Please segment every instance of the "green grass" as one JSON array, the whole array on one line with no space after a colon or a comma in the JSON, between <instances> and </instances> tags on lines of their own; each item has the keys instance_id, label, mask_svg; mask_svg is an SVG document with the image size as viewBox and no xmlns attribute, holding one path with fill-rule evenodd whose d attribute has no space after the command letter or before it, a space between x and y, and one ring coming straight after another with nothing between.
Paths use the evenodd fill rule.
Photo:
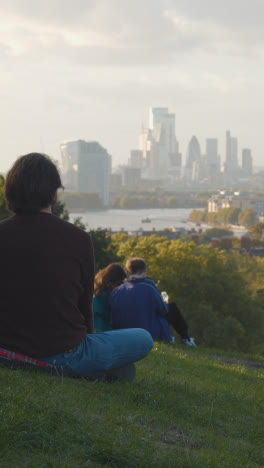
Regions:
<instances>
[{"instance_id":1,"label":"green grass","mask_svg":"<svg viewBox=\"0 0 264 468\"><path fill-rule=\"evenodd\" d=\"M153 351L147 358L137 364L137 378L134 383L116 382L111 384L57 377L35 372L0 368L0 468L38 467L42 468L135 467L197 467L206 468L259 467L264 466L264 369L248 368L240 363L227 363L228 358L245 359L245 356L228 354L212 351L161 344L155 344ZM257 360L257 356L246 356L252 361ZM222 360L211 359L210 355L217 356Z\"/></svg>"}]
</instances>

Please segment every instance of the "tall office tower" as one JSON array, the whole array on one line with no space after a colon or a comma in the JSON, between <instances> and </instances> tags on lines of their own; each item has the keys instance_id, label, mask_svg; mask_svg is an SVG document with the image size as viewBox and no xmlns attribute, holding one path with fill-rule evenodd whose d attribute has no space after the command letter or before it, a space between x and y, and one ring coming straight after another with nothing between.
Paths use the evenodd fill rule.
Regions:
<instances>
[{"instance_id":1,"label":"tall office tower","mask_svg":"<svg viewBox=\"0 0 264 468\"><path fill-rule=\"evenodd\" d=\"M163 139L163 144L165 144L168 154L176 152L177 146L175 132L175 114L171 114L168 112L168 108L150 108L149 126L152 131L153 136L157 142L161 135Z\"/></svg>"},{"instance_id":2,"label":"tall office tower","mask_svg":"<svg viewBox=\"0 0 264 468\"><path fill-rule=\"evenodd\" d=\"M166 177L170 173L177 177L177 169L180 174L181 160L181 156L179 153L178 143L175 134L175 114L170 114L167 108L150 108L149 121L149 129L142 128L139 140L139 147L143 154L145 162L145 166L153 177Z\"/></svg>"},{"instance_id":3,"label":"tall office tower","mask_svg":"<svg viewBox=\"0 0 264 468\"><path fill-rule=\"evenodd\" d=\"M231 173L231 174L236 172L238 168L238 145L237 138L231 136L230 131L226 131L226 172Z\"/></svg>"},{"instance_id":4,"label":"tall office tower","mask_svg":"<svg viewBox=\"0 0 264 468\"><path fill-rule=\"evenodd\" d=\"M147 159L151 146L152 140L153 142L152 134L150 130L151 129L145 128L142 124L141 131L139 137L139 148L142 153L144 158Z\"/></svg>"},{"instance_id":5,"label":"tall office tower","mask_svg":"<svg viewBox=\"0 0 264 468\"><path fill-rule=\"evenodd\" d=\"M132 168L138 168L142 169L143 167L143 152L140 150L131 150L130 153L130 157L128 161L128 166Z\"/></svg>"},{"instance_id":6,"label":"tall office tower","mask_svg":"<svg viewBox=\"0 0 264 468\"><path fill-rule=\"evenodd\" d=\"M206 139L206 160L207 164L217 165L218 161L218 140L215 138L210 138Z\"/></svg>"},{"instance_id":7,"label":"tall office tower","mask_svg":"<svg viewBox=\"0 0 264 468\"><path fill-rule=\"evenodd\" d=\"M211 182L215 181L220 171L220 157L218 154L218 140L215 138L209 138L207 139L206 140L206 145L205 164L205 168L208 177Z\"/></svg>"},{"instance_id":8,"label":"tall office tower","mask_svg":"<svg viewBox=\"0 0 264 468\"><path fill-rule=\"evenodd\" d=\"M247 148L243 148L245 149L242 149L242 166L243 172L247 175L252 175L253 169L253 161L251 153L251 150Z\"/></svg>"},{"instance_id":9,"label":"tall office tower","mask_svg":"<svg viewBox=\"0 0 264 468\"><path fill-rule=\"evenodd\" d=\"M66 188L85 193L97 193L106 208L109 204L110 181L111 169L111 157L103 147L99 143L94 141L74 140L62 143L61 148L63 167ZM72 174L76 172L74 187L66 185L66 180L72 180Z\"/></svg>"},{"instance_id":10,"label":"tall office tower","mask_svg":"<svg viewBox=\"0 0 264 468\"><path fill-rule=\"evenodd\" d=\"M193 136L190 141L188 145L186 157L186 162L184 175L185 179L189 180L189 181L193 179L193 173L197 174L197 167L199 166L196 164L201 162L201 152L200 145L196 136ZM194 163L196 163L195 166L195 170L194 167Z\"/></svg>"},{"instance_id":11,"label":"tall office tower","mask_svg":"<svg viewBox=\"0 0 264 468\"><path fill-rule=\"evenodd\" d=\"M76 144L76 140L69 140L60 144L61 157L62 161L62 171L63 183L66 189L73 191L77 191L78 179L78 167L77 163L78 157L78 145Z\"/></svg>"}]
</instances>

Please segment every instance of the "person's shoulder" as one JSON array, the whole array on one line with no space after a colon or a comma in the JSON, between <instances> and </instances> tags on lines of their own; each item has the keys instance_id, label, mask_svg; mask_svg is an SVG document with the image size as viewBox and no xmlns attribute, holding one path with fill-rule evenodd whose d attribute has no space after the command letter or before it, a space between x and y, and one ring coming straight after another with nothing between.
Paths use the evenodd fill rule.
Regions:
<instances>
[{"instance_id":1,"label":"person's shoulder","mask_svg":"<svg viewBox=\"0 0 264 468\"><path fill-rule=\"evenodd\" d=\"M103 290L100 294L96 295L94 295L93 300L96 301L101 301L107 299L109 295L109 292L105 290Z\"/></svg>"},{"instance_id":2,"label":"person's shoulder","mask_svg":"<svg viewBox=\"0 0 264 468\"><path fill-rule=\"evenodd\" d=\"M110 292L108 294L109 298L112 298L117 296L122 295L123 292L127 289L128 285L128 281L125 281L122 283L117 287Z\"/></svg>"},{"instance_id":3,"label":"person's shoulder","mask_svg":"<svg viewBox=\"0 0 264 468\"><path fill-rule=\"evenodd\" d=\"M156 285L154 281L154 280L148 277L145 277L144 279L144 283L154 286L156 289Z\"/></svg>"},{"instance_id":4,"label":"person's shoulder","mask_svg":"<svg viewBox=\"0 0 264 468\"><path fill-rule=\"evenodd\" d=\"M0 230L4 230L8 228L13 225L14 220L14 216L12 216L10 217L0 221Z\"/></svg>"},{"instance_id":5,"label":"person's shoulder","mask_svg":"<svg viewBox=\"0 0 264 468\"><path fill-rule=\"evenodd\" d=\"M135 287L139 287L148 288L151 286L153 288L157 289L157 288L154 281L151 278L147 277L144 277L140 278L131 278L126 281Z\"/></svg>"},{"instance_id":6,"label":"person's shoulder","mask_svg":"<svg viewBox=\"0 0 264 468\"><path fill-rule=\"evenodd\" d=\"M54 215L50 215L48 219L48 222L56 228L59 229L65 233L68 233L69 235L84 241L86 240L90 240L90 234L87 232L76 226L68 221L62 219Z\"/></svg>"}]
</instances>

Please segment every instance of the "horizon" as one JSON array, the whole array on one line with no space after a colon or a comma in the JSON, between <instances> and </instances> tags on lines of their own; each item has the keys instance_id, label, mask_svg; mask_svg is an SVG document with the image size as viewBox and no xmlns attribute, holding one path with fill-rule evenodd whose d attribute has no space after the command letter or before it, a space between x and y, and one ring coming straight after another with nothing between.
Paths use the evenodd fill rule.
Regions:
<instances>
[{"instance_id":1,"label":"horizon","mask_svg":"<svg viewBox=\"0 0 264 468\"><path fill-rule=\"evenodd\" d=\"M263 156L262 125L264 109L259 103L264 101L264 34L262 23L264 4L261 0L223 0L220 5L206 0L163 0L136 0L132 3L126 0L96 0L47 0L44 4L30 0L0 0L1 23L0 28L0 49L2 68L0 76L1 102L2 155L0 171L5 173L19 155L35 151L44 152L61 162L59 146L62 141L73 139L95 140L99 142L113 158L113 165L126 164L131 150L138 148L138 138L142 123L148 127L148 112L150 107L167 107L176 117L176 135L184 163L188 144L193 134L197 137L204 153L206 138L217 138L222 163L225 159L225 133L227 129L238 139L240 164L242 148L251 148L254 167L262 166Z\"/></svg>"}]
</instances>

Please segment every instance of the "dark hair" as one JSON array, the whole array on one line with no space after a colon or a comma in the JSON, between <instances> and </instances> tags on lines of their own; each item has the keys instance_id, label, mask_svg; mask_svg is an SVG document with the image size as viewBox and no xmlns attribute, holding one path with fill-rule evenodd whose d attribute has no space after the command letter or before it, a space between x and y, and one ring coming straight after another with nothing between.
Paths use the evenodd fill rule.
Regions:
<instances>
[{"instance_id":1,"label":"dark hair","mask_svg":"<svg viewBox=\"0 0 264 468\"><path fill-rule=\"evenodd\" d=\"M38 153L30 153L19 157L8 172L5 184L5 197L7 201L8 208L15 213L32 213L37 212L44 208L48 207L53 201L56 190L62 186L60 176L57 168L54 162L47 155Z\"/></svg>"},{"instance_id":2,"label":"dark hair","mask_svg":"<svg viewBox=\"0 0 264 468\"><path fill-rule=\"evenodd\" d=\"M111 291L120 285L126 277L125 271L120 264L116 263L112 263L105 268L100 270L96 275L94 282L94 292L95 296L100 295L104 291Z\"/></svg>"},{"instance_id":3,"label":"dark hair","mask_svg":"<svg viewBox=\"0 0 264 468\"><path fill-rule=\"evenodd\" d=\"M133 258L129 258L126 263L125 268L129 275L138 274L140 274L146 271L147 269L145 261L141 258L137 257L131 257Z\"/></svg>"}]
</instances>

